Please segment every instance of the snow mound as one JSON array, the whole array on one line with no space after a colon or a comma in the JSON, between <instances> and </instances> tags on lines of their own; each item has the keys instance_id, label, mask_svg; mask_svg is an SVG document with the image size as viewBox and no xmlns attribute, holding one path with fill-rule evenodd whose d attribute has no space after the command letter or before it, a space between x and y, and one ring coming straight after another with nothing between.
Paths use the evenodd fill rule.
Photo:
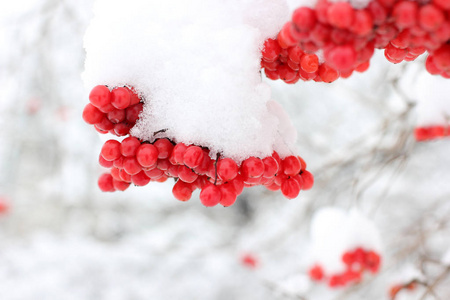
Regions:
<instances>
[{"instance_id":1,"label":"snow mound","mask_svg":"<svg viewBox=\"0 0 450 300\"><path fill-rule=\"evenodd\" d=\"M312 257L314 261L322 266L326 273L330 274L339 273L345 270L345 265L342 260L342 255L346 252L351 251L361 246L364 250L373 250L381 255L381 237L374 223L357 210L353 208L349 213L342 209L331 207L325 207L316 212L312 219L310 232L312 243L311 247Z\"/></svg>"},{"instance_id":2,"label":"snow mound","mask_svg":"<svg viewBox=\"0 0 450 300\"><path fill-rule=\"evenodd\" d=\"M271 99L271 88L261 80L260 69L261 49L265 39L275 36L285 22L289 19L288 6L285 0L232 0L228 1L196 0L189 1L175 0L162 1L130 0L126 2L115 0L97 0L94 9L94 17L85 36L86 61L83 77L86 86L89 90L96 85L103 84L111 87L128 85L133 86L144 99L144 110L130 134L144 140L153 141L155 132L168 129L157 138L167 137L175 141L210 147L212 156L219 152L238 161L251 156L265 157L271 154L280 136L297 136L291 133L283 134L278 115L269 109L268 103ZM285 145L294 144L294 140L284 140ZM281 156L290 154L286 151Z\"/></svg>"}]
</instances>

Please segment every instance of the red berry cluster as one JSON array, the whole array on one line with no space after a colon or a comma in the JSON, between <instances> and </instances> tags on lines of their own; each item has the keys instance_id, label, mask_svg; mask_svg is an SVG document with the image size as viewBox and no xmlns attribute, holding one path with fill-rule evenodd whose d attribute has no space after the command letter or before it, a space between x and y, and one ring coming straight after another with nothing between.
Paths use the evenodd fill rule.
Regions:
<instances>
[{"instance_id":1,"label":"red berry cluster","mask_svg":"<svg viewBox=\"0 0 450 300\"><path fill-rule=\"evenodd\" d=\"M312 187L314 180L313 175L307 171L305 162L300 156L288 156L283 159L275 152L270 156L264 158L250 157L245 160L239 165L232 159L217 155L216 160L210 157L209 149L199 146L176 143L166 138L158 139L153 142L143 141L133 136L129 136L120 142L116 140L109 140L103 145L99 159L100 165L110 169L110 173L106 173L100 176L98 184L103 192L125 191L132 184L139 186L146 186L150 181L164 182L170 177L176 180L172 191L175 198L181 201L189 200L194 190L200 189L200 200L206 206L214 206L218 204L229 206L235 202L238 195L242 193L244 187L263 185L268 189L273 191L280 190L285 197L289 199L296 198L301 190L306 190ZM120 87L110 90L105 86L96 86L89 95L90 102L83 111L83 118L89 124L94 124L97 130L103 133L111 133L118 136L128 135L131 128L136 123L143 106L135 92L127 87Z\"/></svg>"},{"instance_id":2,"label":"red berry cluster","mask_svg":"<svg viewBox=\"0 0 450 300\"><path fill-rule=\"evenodd\" d=\"M437 139L448 136L450 136L450 127L446 126L430 126L426 127L419 127L415 128L414 133L415 139L418 141L425 141Z\"/></svg>"},{"instance_id":3,"label":"red berry cluster","mask_svg":"<svg viewBox=\"0 0 450 300\"><path fill-rule=\"evenodd\" d=\"M103 174L100 178L98 183L101 190L107 192L119 190L123 191L132 183L138 186L143 186L152 181L164 182L170 177L175 178L176 182L172 190L174 197L181 201L189 200L194 190L200 189L200 200L206 207L218 205L229 206L234 203L238 195L242 193L244 188L262 184L271 190L280 190L289 199L297 197L301 189L308 189L313 186L313 175L305 169L306 165L300 157L291 156L281 159L275 151L273 155L263 159L251 157L243 161L240 167L233 159L217 157L215 160L210 157L208 149L193 145L188 146L183 143L174 144L168 139L159 139L152 143L143 142L134 137L127 137L121 142L114 140L107 141L102 148L99 161L102 166L111 169L110 174Z\"/></svg>"},{"instance_id":4,"label":"red berry cluster","mask_svg":"<svg viewBox=\"0 0 450 300\"><path fill-rule=\"evenodd\" d=\"M363 272L367 270L374 274L378 272L380 267L381 259L380 255L373 251L369 251L362 248L358 248L353 251L346 252L342 257L342 260L346 266L346 270L339 274L326 275L322 267L316 263L309 271L310 278L315 281L326 281L329 287L334 288L344 287L350 284L360 282L362 279Z\"/></svg>"},{"instance_id":5,"label":"red berry cluster","mask_svg":"<svg viewBox=\"0 0 450 300\"><path fill-rule=\"evenodd\" d=\"M355 71L362 72L368 69L370 60L376 48L385 50L385 56L390 62L398 63L404 60L412 61L427 50L430 54L426 68L433 74L440 74L445 77L450 76L450 11L448 0L417 1L405 0L372 0L365 9L355 9L347 2L329 2L325 0L319 0L314 9L307 7L301 7L294 11L291 21L285 24L276 38L267 40L264 46L261 65L264 69L267 77L274 80L281 79L287 83L295 83L299 80L312 80L320 82L332 82L340 77L347 78ZM318 56L321 51L323 55L323 63Z\"/></svg>"},{"instance_id":6,"label":"red berry cluster","mask_svg":"<svg viewBox=\"0 0 450 300\"><path fill-rule=\"evenodd\" d=\"M99 85L93 88L89 96L90 103L85 106L82 116L86 123L94 125L97 131L105 134L109 132L110 133L117 136L124 136L128 134L130 129L134 126L143 108L143 104L138 96L132 89L125 87L118 87L110 91L109 88L103 85Z\"/></svg>"}]
</instances>

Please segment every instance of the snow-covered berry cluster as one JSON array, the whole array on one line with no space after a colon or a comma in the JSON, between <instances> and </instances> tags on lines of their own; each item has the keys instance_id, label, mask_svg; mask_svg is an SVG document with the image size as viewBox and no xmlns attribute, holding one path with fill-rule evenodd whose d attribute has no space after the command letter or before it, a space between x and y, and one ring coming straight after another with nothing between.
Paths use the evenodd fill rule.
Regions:
<instances>
[{"instance_id":1,"label":"snow-covered berry cluster","mask_svg":"<svg viewBox=\"0 0 450 300\"><path fill-rule=\"evenodd\" d=\"M368 271L373 274L377 273L380 267L381 259L380 255L376 252L371 250L367 250L361 247L359 247L351 251L345 252L342 257L342 262L346 265L345 271L334 274L326 274L324 270L320 264L315 264L309 271L309 275L312 280L325 282L331 288L338 288L347 286L361 281L364 273Z\"/></svg>"},{"instance_id":2,"label":"snow-covered berry cluster","mask_svg":"<svg viewBox=\"0 0 450 300\"><path fill-rule=\"evenodd\" d=\"M362 72L368 69L370 59L376 49L384 49L386 58L393 63L415 60L418 56L426 52L430 53L426 66L430 74L439 74L446 78L450 77L450 19L449 15L450 5L446 0L421 1L401 0L375 0L368 2L366 7L355 8L348 2L342 2L319 0L314 8L300 7L293 12L292 19L283 26L276 39L267 40L264 46L261 65L267 77L274 80L279 79L291 84L301 80L312 80L320 82L332 82L340 77L347 78L355 71Z\"/></svg>"},{"instance_id":3,"label":"snow-covered berry cluster","mask_svg":"<svg viewBox=\"0 0 450 300\"><path fill-rule=\"evenodd\" d=\"M450 128L447 126L436 125L438 126L436 126L416 127L414 131L414 136L417 141L426 141L438 139L445 137L450 136Z\"/></svg>"},{"instance_id":4,"label":"snow-covered berry cluster","mask_svg":"<svg viewBox=\"0 0 450 300\"><path fill-rule=\"evenodd\" d=\"M181 201L186 201L190 199L194 190L200 189L200 200L206 207L218 205L229 206L234 203L245 187L261 185L272 191L280 190L285 197L289 199L297 198L301 189L306 190L312 187L314 180L313 175L307 170L305 161L299 156L289 156L282 158L275 150L271 156L262 158L250 157L244 160L239 164L234 160L217 154L213 159L208 148L197 145L187 145L182 142L178 143L167 138L156 138L163 130L154 133L154 140L150 141L141 140L129 134L129 129L136 123L143 106L133 89L122 87L113 88L110 92L108 87L99 85L93 88L90 94L90 102L83 112L83 118L89 124L94 124L97 130L103 133L110 133L117 136L130 135L121 141L113 139L106 141L103 146L99 158L100 165L111 170L100 176L98 182L100 189L105 192L122 191L126 190L132 182L135 186L146 186L150 181L164 182L169 178L174 178L176 182L172 190L174 197ZM116 126L126 126L126 133L117 130ZM106 128L103 124L110 124Z\"/></svg>"}]
</instances>

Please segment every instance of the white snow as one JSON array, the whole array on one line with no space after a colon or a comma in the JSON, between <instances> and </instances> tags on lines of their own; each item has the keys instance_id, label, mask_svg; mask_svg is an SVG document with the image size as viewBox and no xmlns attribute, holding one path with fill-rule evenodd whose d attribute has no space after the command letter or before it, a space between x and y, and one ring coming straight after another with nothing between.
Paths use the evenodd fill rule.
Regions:
<instances>
[{"instance_id":1,"label":"white snow","mask_svg":"<svg viewBox=\"0 0 450 300\"><path fill-rule=\"evenodd\" d=\"M317 211L312 219L310 233L312 242L311 249L311 255L313 260L321 265L327 274L333 274L343 272L346 267L342 261L342 256L345 252L354 250L359 247L361 247L366 250L373 250L381 255L381 238L375 224L356 209L353 209L349 212L339 208L331 207L326 207Z\"/></svg>"},{"instance_id":2,"label":"white snow","mask_svg":"<svg viewBox=\"0 0 450 300\"><path fill-rule=\"evenodd\" d=\"M417 123L419 126L440 125L449 125L448 119L450 116L450 101L449 97L450 93L450 87L449 80L439 76L432 75L423 70L418 77L414 90L416 95L417 103L417 110L418 118Z\"/></svg>"},{"instance_id":3,"label":"white snow","mask_svg":"<svg viewBox=\"0 0 450 300\"><path fill-rule=\"evenodd\" d=\"M272 153L280 132L279 119L266 108L271 96L270 87L261 81L260 68L261 48L265 39L274 36L288 19L288 7L284 0L270 1L266 0L228 1L153 1L131 0L124 5L122 1L98 0L94 10L95 16L88 29L85 38L85 47L87 54L83 78L88 89L99 84L114 86L131 85L145 98L144 111L136 126L131 131L134 136L152 141L154 132L168 128L164 135L178 142L207 146L212 150L211 155L219 152L238 161L250 156L266 156ZM288 145L296 141L286 141Z\"/></svg>"}]
</instances>

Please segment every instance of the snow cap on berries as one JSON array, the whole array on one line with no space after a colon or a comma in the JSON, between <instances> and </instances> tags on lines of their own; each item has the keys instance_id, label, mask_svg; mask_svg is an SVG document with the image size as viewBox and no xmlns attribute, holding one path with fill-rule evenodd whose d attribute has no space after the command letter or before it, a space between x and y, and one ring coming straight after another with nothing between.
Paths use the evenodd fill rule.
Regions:
<instances>
[{"instance_id":1,"label":"snow cap on berries","mask_svg":"<svg viewBox=\"0 0 450 300\"><path fill-rule=\"evenodd\" d=\"M342 255L359 247L368 250L372 250L380 254L381 252L381 237L374 223L357 210L353 209L349 212L339 208L329 207L325 207L316 212L312 219L310 233L312 241L311 250L314 261L322 266L326 273L338 273L345 270L345 265L342 260Z\"/></svg>"},{"instance_id":2,"label":"snow cap on berries","mask_svg":"<svg viewBox=\"0 0 450 300\"><path fill-rule=\"evenodd\" d=\"M215 1L194 0L190 1L174 0L162 1L130 0L125 3L118 0L97 0L94 10L95 15L86 34L84 44L87 53L83 78L88 88L101 84L112 87L125 85L134 87L145 103L142 113L131 133L135 137L152 142L154 133L166 129L158 138L166 137L175 142L200 145L209 148L212 157L218 152L239 162L250 156L265 157L272 154L280 130L280 119L266 106L271 96L270 87L261 81L260 70L261 50L266 39L274 36L289 18L288 9L285 0L247 0ZM280 156L289 155L279 151Z\"/></svg>"}]
</instances>

